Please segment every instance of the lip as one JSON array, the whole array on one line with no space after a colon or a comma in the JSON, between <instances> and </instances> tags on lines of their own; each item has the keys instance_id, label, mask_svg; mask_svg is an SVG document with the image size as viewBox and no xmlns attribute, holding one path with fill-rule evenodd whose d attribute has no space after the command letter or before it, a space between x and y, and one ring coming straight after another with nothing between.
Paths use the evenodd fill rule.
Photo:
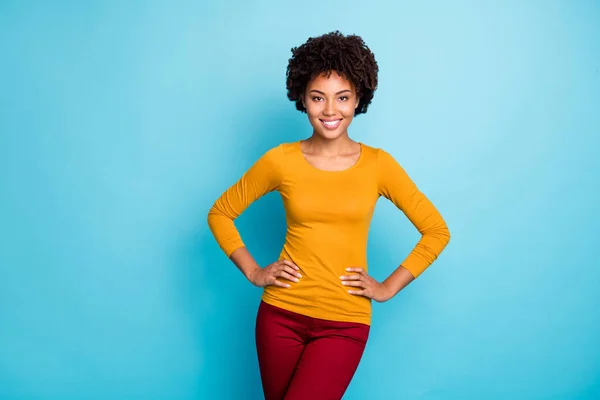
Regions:
<instances>
[{"instance_id":1,"label":"lip","mask_svg":"<svg viewBox=\"0 0 600 400\"><path fill-rule=\"evenodd\" d=\"M321 122L323 127L326 129L330 130L334 130L338 128L340 126L342 119L320 119ZM328 125L324 122L335 122L333 121L337 121L337 123L333 125Z\"/></svg>"}]
</instances>

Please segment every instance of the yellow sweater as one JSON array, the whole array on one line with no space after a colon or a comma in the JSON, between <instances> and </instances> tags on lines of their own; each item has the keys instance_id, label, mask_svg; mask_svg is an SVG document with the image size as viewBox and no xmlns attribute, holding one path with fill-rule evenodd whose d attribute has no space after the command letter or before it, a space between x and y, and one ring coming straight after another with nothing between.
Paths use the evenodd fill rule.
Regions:
<instances>
[{"instance_id":1,"label":"yellow sweater","mask_svg":"<svg viewBox=\"0 0 600 400\"><path fill-rule=\"evenodd\" d=\"M415 247L401 264L417 278L438 256L451 238L444 220L433 205L419 190L400 165L386 151L361 144L361 154L355 165L343 171L326 171L315 168L303 157L299 142L282 144L269 150L232 186L215 202L208 215L208 224L221 248L228 257L244 244L233 222L254 200L275 189L280 192L286 212L287 232L280 258L292 261L299 267L302 277L298 283L283 281L292 284L290 288L266 286L262 298L265 302L290 311L316 318L338 321L356 322L371 325L371 299L347 293L350 288L342 285L339 277L347 273L346 267L360 267L368 271L366 252L368 232L376 202L381 195L393 202L408 218L422 235Z\"/></svg>"}]
</instances>

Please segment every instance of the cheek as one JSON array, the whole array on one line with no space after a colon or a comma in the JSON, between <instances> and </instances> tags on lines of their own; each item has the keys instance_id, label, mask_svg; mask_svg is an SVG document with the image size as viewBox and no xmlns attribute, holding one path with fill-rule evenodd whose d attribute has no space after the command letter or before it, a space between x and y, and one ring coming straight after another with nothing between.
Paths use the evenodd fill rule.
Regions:
<instances>
[{"instance_id":1,"label":"cheek","mask_svg":"<svg viewBox=\"0 0 600 400\"><path fill-rule=\"evenodd\" d=\"M354 114L356 109L354 103L349 103L343 108L342 112L343 116L347 118L350 118L355 115Z\"/></svg>"},{"instance_id":2,"label":"cheek","mask_svg":"<svg viewBox=\"0 0 600 400\"><path fill-rule=\"evenodd\" d=\"M318 117L321 113L321 108L313 104L311 105L307 104L305 107L307 112L307 114L310 118L314 118Z\"/></svg>"}]
</instances>

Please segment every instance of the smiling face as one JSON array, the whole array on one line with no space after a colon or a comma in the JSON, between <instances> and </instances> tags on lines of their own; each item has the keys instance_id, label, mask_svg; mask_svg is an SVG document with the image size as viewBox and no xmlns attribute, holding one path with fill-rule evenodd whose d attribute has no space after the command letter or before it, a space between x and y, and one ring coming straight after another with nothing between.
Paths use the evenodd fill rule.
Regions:
<instances>
[{"instance_id":1,"label":"smiling face","mask_svg":"<svg viewBox=\"0 0 600 400\"><path fill-rule=\"evenodd\" d=\"M309 120L314 129L314 134L319 136L324 139L331 140L347 135L347 129L353 119L355 110L358 106L359 100L355 89L351 82L333 71L328 78L325 73L318 76L309 82L306 88L303 98L303 104L306 109Z\"/></svg>"}]
</instances>

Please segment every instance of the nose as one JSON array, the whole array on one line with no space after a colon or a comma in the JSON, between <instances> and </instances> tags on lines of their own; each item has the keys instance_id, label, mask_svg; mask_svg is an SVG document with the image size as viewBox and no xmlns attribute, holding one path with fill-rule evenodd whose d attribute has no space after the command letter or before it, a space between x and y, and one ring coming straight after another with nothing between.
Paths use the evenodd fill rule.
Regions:
<instances>
[{"instance_id":1,"label":"nose","mask_svg":"<svg viewBox=\"0 0 600 400\"><path fill-rule=\"evenodd\" d=\"M325 106L324 111L323 109L323 114L327 116L331 116L335 115L336 112L335 107L335 101L333 100L327 100Z\"/></svg>"}]
</instances>

